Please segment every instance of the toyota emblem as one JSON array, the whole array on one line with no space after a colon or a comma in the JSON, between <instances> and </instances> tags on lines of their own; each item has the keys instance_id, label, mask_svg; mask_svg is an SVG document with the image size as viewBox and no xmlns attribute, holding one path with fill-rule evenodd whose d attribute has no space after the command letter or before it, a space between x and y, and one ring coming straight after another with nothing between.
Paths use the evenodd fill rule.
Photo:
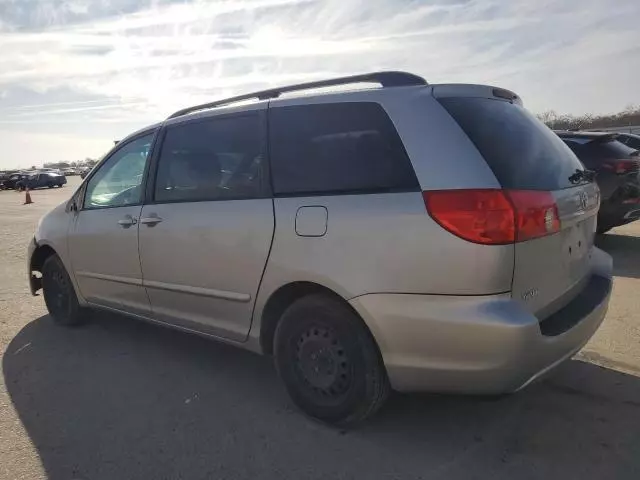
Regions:
<instances>
[{"instance_id":1,"label":"toyota emblem","mask_svg":"<svg viewBox=\"0 0 640 480\"><path fill-rule=\"evenodd\" d=\"M586 193L585 192L581 192L579 196L579 200L581 208L584 210L586 210L588 205L588 197Z\"/></svg>"}]
</instances>

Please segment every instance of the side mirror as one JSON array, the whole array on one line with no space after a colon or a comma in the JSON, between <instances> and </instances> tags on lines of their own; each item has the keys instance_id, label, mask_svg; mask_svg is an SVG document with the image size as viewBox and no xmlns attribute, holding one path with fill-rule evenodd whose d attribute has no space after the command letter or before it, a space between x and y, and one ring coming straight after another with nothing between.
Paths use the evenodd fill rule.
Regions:
<instances>
[{"instance_id":1,"label":"side mirror","mask_svg":"<svg viewBox=\"0 0 640 480\"><path fill-rule=\"evenodd\" d=\"M68 202L65 210L68 212L77 212L78 210L78 205L76 197L77 196L73 196Z\"/></svg>"}]
</instances>

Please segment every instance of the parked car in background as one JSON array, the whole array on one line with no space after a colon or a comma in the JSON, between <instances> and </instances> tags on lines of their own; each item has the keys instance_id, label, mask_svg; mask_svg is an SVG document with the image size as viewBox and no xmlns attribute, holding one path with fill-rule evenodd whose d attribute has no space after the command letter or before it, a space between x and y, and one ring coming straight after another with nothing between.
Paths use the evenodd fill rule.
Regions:
<instances>
[{"instance_id":1,"label":"parked car in background","mask_svg":"<svg viewBox=\"0 0 640 480\"><path fill-rule=\"evenodd\" d=\"M0 190L4 190L7 189L5 182L9 179L10 175L11 174L7 173L3 172L4 173L0 173Z\"/></svg>"},{"instance_id":2,"label":"parked car in background","mask_svg":"<svg viewBox=\"0 0 640 480\"><path fill-rule=\"evenodd\" d=\"M598 217L597 233L604 233L615 227L629 223L640 218L640 160L639 151L625 144L620 141L620 134L607 132L591 132L557 131L558 135L578 157L588 170L596 171L596 178L601 194L601 205Z\"/></svg>"},{"instance_id":3,"label":"parked car in background","mask_svg":"<svg viewBox=\"0 0 640 480\"><path fill-rule=\"evenodd\" d=\"M638 150L640 150L640 135L633 134L629 133L619 133L617 140L631 148Z\"/></svg>"},{"instance_id":4,"label":"parked car in background","mask_svg":"<svg viewBox=\"0 0 640 480\"><path fill-rule=\"evenodd\" d=\"M21 173L15 173L11 174L5 179L4 184L5 189L16 189L17 187L17 183L24 178L28 178L28 174L19 172Z\"/></svg>"},{"instance_id":5,"label":"parked car in background","mask_svg":"<svg viewBox=\"0 0 640 480\"><path fill-rule=\"evenodd\" d=\"M80 171L80 175L83 180L88 174L91 170L91 167L85 167Z\"/></svg>"},{"instance_id":6,"label":"parked car in background","mask_svg":"<svg viewBox=\"0 0 640 480\"><path fill-rule=\"evenodd\" d=\"M16 188L22 190L26 188L32 189L49 187L47 188L61 187L67 183L66 176L50 172L42 172L29 175L26 175L16 182Z\"/></svg>"},{"instance_id":7,"label":"parked car in background","mask_svg":"<svg viewBox=\"0 0 640 480\"><path fill-rule=\"evenodd\" d=\"M64 174L63 170L55 168L42 168L37 170L39 171L37 172L46 173L52 173L60 175L64 175Z\"/></svg>"},{"instance_id":8,"label":"parked car in background","mask_svg":"<svg viewBox=\"0 0 640 480\"><path fill-rule=\"evenodd\" d=\"M483 85L428 85L422 78L404 72L380 72L264 91L180 110L162 123L140 130L120 142L91 172L71 200L50 212L40 222L27 253L31 292L42 290L51 317L62 326L84 322L87 308L103 308L217 339L275 357L275 366L294 403L310 416L338 425L352 424L376 412L391 390L495 394L517 391L580 350L599 327L607 309L612 287L611 257L594 246L599 191L578 160L555 134L526 110L514 92ZM379 83L381 88L316 95L280 96L288 92L361 83Z\"/></svg>"},{"instance_id":9,"label":"parked car in background","mask_svg":"<svg viewBox=\"0 0 640 480\"><path fill-rule=\"evenodd\" d=\"M73 176L78 174L77 170L74 168L67 168L62 171L62 173L66 176Z\"/></svg>"}]
</instances>

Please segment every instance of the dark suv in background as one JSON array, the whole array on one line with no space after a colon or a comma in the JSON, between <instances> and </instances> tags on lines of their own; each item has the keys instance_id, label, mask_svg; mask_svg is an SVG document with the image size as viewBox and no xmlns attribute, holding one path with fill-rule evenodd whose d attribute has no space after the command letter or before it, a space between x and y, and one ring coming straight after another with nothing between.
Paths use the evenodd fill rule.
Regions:
<instances>
[{"instance_id":1,"label":"dark suv in background","mask_svg":"<svg viewBox=\"0 0 640 480\"><path fill-rule=\"evenodd\" d=\"M621 142L618 133L559 131L555 131L558 135L571 149L586 167L596 173L596 180L601 192L601 205L598 217L597 233L603 233L615 227L629 223L640 218L640 162L639 151Z\"/></svg>"},{"instance_id":2,"label":"dark suv in background","mask_svg":"<svg viewBox=\"0 0 640 480\"><path fill-rule=\"evenodd\" d=\"M634 149L640 150L640 135L633 134L629 133L619 133L617 139L617 140Z\"/></svg>"},{"instance_id":3,"label":"dark suv in background","mask_svg":"<svg viewBox=\"0 0 640 480\"><path fill-rule=\"evenodd\" d=\"M51 172L44 172L42 173L37 173L30 175L26 175L16 182L15 187L16 189L23 190L26 188L32 189L41 188L46 188L61 187L67 183L66 176Z\"/></svg>"}]
</instances>

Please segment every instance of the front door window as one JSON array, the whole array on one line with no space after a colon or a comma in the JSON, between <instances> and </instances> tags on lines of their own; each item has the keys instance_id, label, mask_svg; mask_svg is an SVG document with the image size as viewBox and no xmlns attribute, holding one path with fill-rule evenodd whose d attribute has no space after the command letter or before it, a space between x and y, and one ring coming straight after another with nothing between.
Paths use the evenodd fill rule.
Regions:
<instances>
[{"instance_id":1,"label":"front door window","mask_svg":"<svg viewBox=\"0 0 640 480\"><path fill-rule=\"evenodd\" d=\"M141 204L143 195L142 186L144 172L153 137L153 133L138 138L124 145L102 164L96 173L92 176L87 185L84 205L84 209L91 209L111 207L117 207Z\"/></svg>"}]
</instances>

